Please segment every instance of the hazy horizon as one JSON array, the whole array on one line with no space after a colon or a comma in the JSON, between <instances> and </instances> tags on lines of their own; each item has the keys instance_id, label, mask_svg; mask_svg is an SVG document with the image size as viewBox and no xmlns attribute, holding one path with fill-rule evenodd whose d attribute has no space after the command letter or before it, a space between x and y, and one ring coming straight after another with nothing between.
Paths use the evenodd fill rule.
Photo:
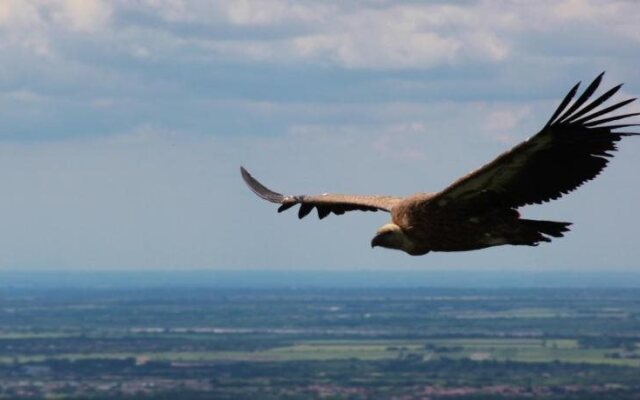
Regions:
<instances>
[{"instance_id":1,"label":"hazy horizon","mask_svg":"<svg viewBox=\"0 0 640 400\"><path fill-rule=\"evenodd\" d=\"M443 288L570 288L574 289L605 288L640 288L640 271L628 270L599 271L595 270L580 271L570 270L493 270L477 271L460 269L456 270L358 270L273 270L255 269L251 270L158 270L151 271L131 270L72 271L39 270L10 270L0 271L0 288L25 287L50 289L131 288L170 288L174 287L223 289L230 288L286 289L305 288L418 288L422 287Z\"/></svg>"}]
</instances>

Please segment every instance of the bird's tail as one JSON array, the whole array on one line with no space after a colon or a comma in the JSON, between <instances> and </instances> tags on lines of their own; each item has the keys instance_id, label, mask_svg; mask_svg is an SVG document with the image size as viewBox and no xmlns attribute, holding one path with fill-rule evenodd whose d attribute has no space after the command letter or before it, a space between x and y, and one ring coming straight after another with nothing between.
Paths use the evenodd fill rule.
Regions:
<instances>
[{"instance_id":1,"label":"bird's tail","mask_svg":"<svg viewBox=\"0 0 640 400\"><path fill-rule=\"evenodd\" d=\"M551 221L537 220L519 219L521 229L516 243L512 244L518 244L535 246L542 242L548 242L552 241L549 237L559 238L564 236L564 233L569 231L569 227L572 223Z\"/></svg>"}]
</instances>

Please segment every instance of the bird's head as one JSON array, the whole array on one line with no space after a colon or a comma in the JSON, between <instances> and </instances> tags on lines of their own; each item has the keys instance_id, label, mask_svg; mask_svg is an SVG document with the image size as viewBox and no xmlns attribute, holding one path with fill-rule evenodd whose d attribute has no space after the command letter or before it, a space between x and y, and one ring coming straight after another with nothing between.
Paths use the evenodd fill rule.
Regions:
<instances>
[{"instance_id":1,"label":"bird's head","mask_svg":"<svg viewBox=\"0 0 640 400\"><path fill-rule=\"evenodd\" d=\"M371 248L378 246L386 248L401 250L411 254L414 246L413 243L406 235L399 226L393 223L389 223L384 225L377 230L376 236L371 240Z\"/></svg>"}]
</instances>

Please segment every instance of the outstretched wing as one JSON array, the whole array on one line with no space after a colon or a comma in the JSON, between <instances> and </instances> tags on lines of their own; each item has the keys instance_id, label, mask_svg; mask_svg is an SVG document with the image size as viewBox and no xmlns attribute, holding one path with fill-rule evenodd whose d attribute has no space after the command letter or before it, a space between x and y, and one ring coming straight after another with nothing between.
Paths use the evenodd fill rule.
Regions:
<instances>
[{"instance_id":1,"label":"outstretched wing","mask_svg":"<svg viewBox=\"0 0 640 400\"><path fill-rule=\"evenodd\" d=\"M382 210L388 212L402 198L389 196L371 196L332 194L310 195L303 195L289 196L274 192L267 188L250 175L242 166L241 173L244 180L251 190L260 197L271 202L281 204L277 212L282 212L300 203L300 208L297 217L302 218L309 214L315 208L317 209L318 217L322 219L331 213L341 215L348 211L358 210L363 211L375 211Z\"/></svg>"},{"instance_id":2,"label":"outstretched wing","mask_svg":"<svg viewBox=\"0 0 640 400\"><path fill-rule=\"evenodd\" d=\"M639 134L628 132L620 132L619 129L635 126L638 124L609 124L640 114L633 113L611 116L611 113L636 100L631 98L595 111L618 91L622 85L615 86L588 104L589 99L601 83L603 71L570 106L580 84L576 84L565 97L548 122L540 132L501 155L491 162L459 179L431 199L441 206L452 205L471 207L501 206L515 208L529 204L538 204L558 198L594 178L604 169L622 137Z\"/></svg>"}]
</instances>

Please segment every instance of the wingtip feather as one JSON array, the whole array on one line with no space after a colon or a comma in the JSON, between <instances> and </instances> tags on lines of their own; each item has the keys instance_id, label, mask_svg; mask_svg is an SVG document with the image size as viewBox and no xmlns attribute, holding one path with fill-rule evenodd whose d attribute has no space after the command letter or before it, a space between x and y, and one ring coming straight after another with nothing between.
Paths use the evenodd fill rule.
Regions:
<instances>
[{"instance_id":1,"label":"wingtip feather","mask_svg":"<svg viewBox=\"0 0 640 400\"><path fill-rule=\"evenodd\" d=\"M604 73L603 72L595 78L578 98L558 119L557 122L564 122L570 119L578 109L584 105L598 88L601 84Z\"/></svg>"},{"instance_id":2,"label":"wingtip feather","mask_svg":"<svg viewBox=\"0 0 640 400\"><path fill-rule=\"evenodd\" d=\"M577 120L594 109L603 104L610 98L617 93L622 86L622 84L619 84L606 92L596 99L568 117L565 122L571 123Z\"/></svg>"},{"instance_id":3,"label":"wingtip feather","mask_svg":"<svg viewBox=\"0 0 640 400\"><path fill-rule=\"evenodd\" d=\"M254 178L245 168L241 166L240 168L241 174L243 179L247 185L255 194L264 199L271 202L276 203L280 203L284 200L284 196L267 188Z\"/></svg>"},{"instance_id":4,"label":"wingtip feather","mask_svg":"<svg viewBox=\"0 0 640 400\"><path fill-rule=\"evenodd\" d=\"M577 92L582 82L578 81L570 90L565 96L551 117L545 125L546 128L551 125L555 122L558 117L566 108Z\"/></svg>"}]
</instances>

